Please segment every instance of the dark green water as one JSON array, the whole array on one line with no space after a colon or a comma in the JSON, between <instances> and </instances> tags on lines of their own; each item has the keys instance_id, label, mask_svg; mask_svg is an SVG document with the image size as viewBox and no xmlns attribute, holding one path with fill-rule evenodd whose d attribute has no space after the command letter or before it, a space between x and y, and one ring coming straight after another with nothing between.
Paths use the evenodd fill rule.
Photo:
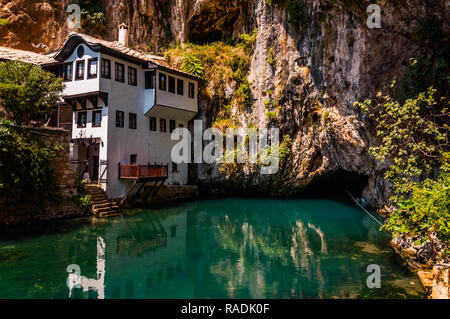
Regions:
<instances>
[{"instance_id":1,"label":"dark green water","mask_svg":"<svg viewBox=\"0 0 450 319\"><path fill-rule=\"evenodd\" d=\"M84 288L72 288L71 298L96 298L103 295L107 298L334 298L381 297L404 298L425 297L417 278L406 268L389 247L389 234L378 232L378 224L352 205L328 200L280 200L225 199L221 200L200 201L163 209L131 211L125 216L102 220L88 219L45 224L0 233L0 298L69 298L67 265L78 264L82 275L93 280ZM369 264L378 264L381 269L381 288L367 289L366 280L369 275L366 271Z\"/></svg>"}]
</instances>

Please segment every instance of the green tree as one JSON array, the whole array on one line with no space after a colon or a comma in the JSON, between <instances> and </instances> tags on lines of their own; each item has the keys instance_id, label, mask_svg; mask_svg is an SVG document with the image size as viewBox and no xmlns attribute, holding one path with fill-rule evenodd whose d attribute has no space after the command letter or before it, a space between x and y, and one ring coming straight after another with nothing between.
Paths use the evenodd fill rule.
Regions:
<instances>
[{"instance_id":1,"label":"green tree","mask_svg":"<svg viewBox=\"0 0 450 319\"><path fill-rule=\"evenodd\" d=\"M26 131L22 128L15 126L1 118L0 123L0 195L5 196L10 203L19 202L34 202L48 198L56 188L55 173L53 162L59 151L62 149L60 145L54 145L46 146L42 141L29 137Z\"/></svg>"},{"instance_id":2,"label":"green tree","mask_svg":"<svg viewBox=\"0 0 450 319\"><path fill-rule=\"evenodd\" d=\"M450 121L449 102L448 98L444 96L439 97L435 88L431 87L424 92L419 93L415 98L408 98L403 103L390 96L379 93L374 101L368 100L353 104L358 108L370 114L377 126L377 135L380 141L378 146L370 148L370 152L377 160L389 162L389 167L385 174L385 178L392 182L394 195L391 199L396 209L389 217L383 228L393 232L394 236L418 237L420 241L427 240L432 241L435 234L441 242L448 243L450 236L450 207L449 184L450 162L449 125Z\"/></svg>"},{"instance_id":3,"label":"green tree","mask_svg":"<svg viewBox=\"0 0 450 319\"><path fill-rule=\"evenodd\" d=\"M9 61L0 64L0 109L5 117L9 119L14 123L18 125L31 126L39 126L46 122L52 113L57 107L57 103L63 88L62 80L58 78L52 73L44 71L41 67L21 62Z\"/></svg>"}]
</instances>

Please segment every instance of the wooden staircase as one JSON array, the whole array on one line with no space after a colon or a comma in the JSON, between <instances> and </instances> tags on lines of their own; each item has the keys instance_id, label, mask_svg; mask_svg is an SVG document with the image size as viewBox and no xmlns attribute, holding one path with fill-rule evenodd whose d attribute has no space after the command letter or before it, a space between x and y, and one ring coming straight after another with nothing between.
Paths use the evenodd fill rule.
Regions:
<instances>
[{"instance_id":1,"label":"wooden staircase","mask_svg":"<svg viewBox=\"0 0 450 319\"><path fill-rule=\"evenodd\" d=\"M91 195L92 209L93 214L100 217L108 217L120 215L121 213L120 207L118 202L108 200L104 191L99 185L95 184L86 184L86 190L89 195Z\"/></svg>"}]
</instances>

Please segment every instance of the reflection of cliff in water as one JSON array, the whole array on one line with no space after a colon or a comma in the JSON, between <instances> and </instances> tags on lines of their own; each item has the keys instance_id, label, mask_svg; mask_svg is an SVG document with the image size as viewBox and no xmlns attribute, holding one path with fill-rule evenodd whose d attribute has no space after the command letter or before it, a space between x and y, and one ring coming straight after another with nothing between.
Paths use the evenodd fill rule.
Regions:
<instances>
[{"instance_id":1,"label":"reflection of cliff in water","mask_svg":"<svg viewBox=\"0 0 450 319\"><path fill-rule=\"evenodd\" d=\"M193 219L198 223L189 227L201 227L206 229L201 238L188 238L188 250L196 251L198 258L197 272L203 279L206 286L211 285L210 281L227 286L223 294L233 298L247 293L250 298L291 297L299 298L328 297L329 288L326 284L334 273L329 271L324 272L322 263L333 263L333 257L328 256L329 247L335 248L334 244L329 242L329 235L340 237L339 232L329 227L330 223L324 223L326 216L314 214L315 206L305 207L303 211L296 206L294 201L275 202L270 205L277 205L277 209L269 211L255 200L253 208L243 208L224 206L213 212L193 212ZM348 269L336 269L336 273L340 272L344 274L342 281L363 275L364 269L349 265ZM351 224L341 226L348 227L358 234L369 234L368 230L356 219L345 220ZM189 245L190 240L195 243L212 237L216 240L206 250L198 252L197 248ZM202 259L205 266L210 264L209 269L202 269ZM332 215L334 210L330 209L331 218L340 218ZM214 229L214 234L207 233L209 229ZM329 206L335 208L335 202ZM242 289L248 289L244 294Z\"/></svg>"}]
</instances>

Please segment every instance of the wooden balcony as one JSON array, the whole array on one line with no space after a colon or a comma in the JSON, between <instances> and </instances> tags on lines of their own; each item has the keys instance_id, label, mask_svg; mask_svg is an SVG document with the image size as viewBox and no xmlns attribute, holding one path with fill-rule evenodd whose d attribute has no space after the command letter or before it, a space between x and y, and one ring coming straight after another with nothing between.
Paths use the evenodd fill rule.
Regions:
<instances>
[{"instance_id":1,"label":"wooden balcony","mask_svg":"<svg viewBox=\"0 0 450 319\"><path fill-rule=\"evenodd\" d=\"M168 176L168 164L162 165L164 164L150 165L127 165L119 163L119 179L125 180L138 181L150 181L165 180Z\"/></svg>"}]
</instances>

